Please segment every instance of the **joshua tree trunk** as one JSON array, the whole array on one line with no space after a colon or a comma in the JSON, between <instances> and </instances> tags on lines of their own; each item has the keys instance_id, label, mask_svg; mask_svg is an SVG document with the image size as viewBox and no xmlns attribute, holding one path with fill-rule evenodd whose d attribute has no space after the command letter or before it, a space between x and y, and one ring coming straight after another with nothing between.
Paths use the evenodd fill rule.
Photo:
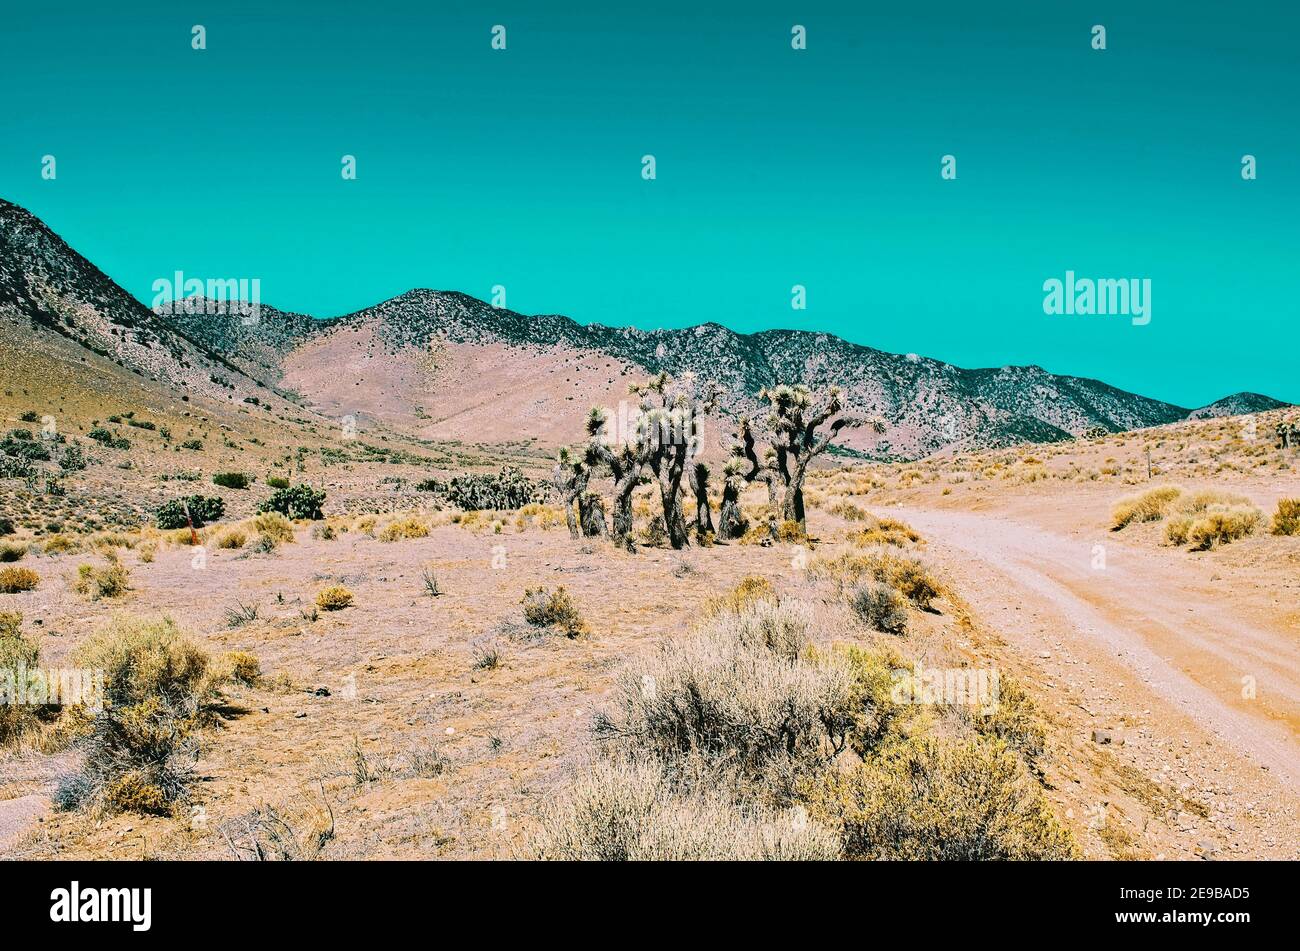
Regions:
<instances>
[{"instance_id":1,"label":"joshua tree trunk","mask_svg":"<svg viewBox=\"0 0 1300 951\"><path fill-rule=\"evenodd\" d=\"M684 474L684 452L674 454L658 471L665 529L672 548L680 549L689 545L689 538L682 506L681 484Z\"/></svg>"},{"instance_id":2,"label":"joshua tree trunk","mask_svg":"<svg viewBox=\"0 0 1300 951\"><path fill-rule=\"evenodd\" d=\"M718 537L724 540L732 540L741 538L748 529L748 524L745 519L739 503L739 498L741 486L736 484L733 479L728 479L724 484L719 516L719 524Z\"/></svg>"},{"instance_id":3,"label":"joshua tree trunk","mask_svg":"<svg viewBox=\"0 0 1300 951\"><path fill-rule=\"evenodd\" d=\"M588 537L603 537L607 535L606 515L603 501L599 495L593 492L586 492L581 495L578 500L582 534Z\"/></svg>"},{"instance_id":4,"label":"joshua tree trunk","mask_svg":"<svg viewBox=\"0 0 1300 951\"><path fill-rule=\"evenodd\" d=\"M708 491L708 484L710 472L707 465L703 463L694 463L690 469L690 482L696 505L696 526L697 536L715 533Z\"/></svg>"},{"instance_id":5,"label":"joshua tree trunk","mask_svg":"<svg viewBox=\"0 0 1300 951\"><path fill-rule=\"evenodd\" d=\"M615 542L621 546L631 548L633 529L632 497L638 480L638 472L630 469L616 482L612 518L612 536Z\"/></svg>"}]
</instances>

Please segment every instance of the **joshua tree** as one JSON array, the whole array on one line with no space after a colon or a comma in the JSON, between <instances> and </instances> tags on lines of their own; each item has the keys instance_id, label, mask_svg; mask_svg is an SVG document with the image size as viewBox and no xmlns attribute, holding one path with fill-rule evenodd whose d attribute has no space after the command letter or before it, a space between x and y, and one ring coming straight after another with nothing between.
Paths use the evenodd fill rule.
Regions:
<instances>
[{"instance_id":1,"label":"joshua tree","mask_svg":"<svg viewBox=\"0 0 1300 951\"><path fill-rule=\"evenodd\" d=\"M615 541L630 548L633 525L631 504L633 491L647 473L652 474L659 485L666 534L673 548L682 548L690 542L682 505L682 482L689 472L698 499L703 492L705 503L704 519L711 524L707 501L707 468L703 473L704 481L696 488L697 472L694 457L700 444L696 420L697 408L691 398L693 381L688 377L676 386L669 374L661 373L647 383L629 385L629 392L642 398L634 432L613 448L605 431L607 420L603 411L594 409L588 419L589 451L593 458L609 467L615 483L612 533ZM718 390L711 389L702 406L704 412L712 411Z\"/></svg>"},{"instance_id":2,"label":"joshua tree","mask_svg":"<svg viewBox=\"0 0 1300 951\"><path fill-rule=\"evenodd\" d=\"M768 400L772 407L768 423L774 435L772 444L776 455L772 466L784 488L780 509L782 520L797 522L802 530L806 526L803 487L809 463L829 446L832 440L843 428L861 425L863 420L838 414L843 410L839 387L832 387L823 402L815 406L810 389L803 385L779 385L760 392L759 396ZM829 422L829 428L819 436L816 430Z\"/></svg>"},{"instance_id":3,"label":"joshua tree","mask_svg":"<svg viewBox=\"0 0 1300 951\"><path fill-rule=\"evenodd\" d=\"M567 523L571 536L576 539L582 535L605 535L605 529L603 504L596 495L594 503L587 497L592 495L588 490L592 469L589 449L585 447L572 448L564 447L558 452L556 464L552 472L551 482L564 508ZM578 512L575 517L575 504Z\"/></svg>"},{"instance_id":4,"label":"joshua tree","mask_svg":"<svg viewBox=\"0 0 1300 951\"><path fill-rule=\"evenodd\" d=\"M724 467L723 493L719 516L719 537L725 540L739 539L749 528L740 506L739 499L746 486L755 481L764 482L768 489L769 502L774 512L777 505L777 474L773 466L775 451L769 448L761 460L757 454L755 433L749 417L741 417L729 449L731 456ZM776 533L775 522L769 520L769 531L774 537Z\"/></svg>"},{"instance_id":5,"label":"joshua tree","mask_svg":"<svg viewBox=\"0 0 1300 951\"><path fill-rule=\"evenodd\" d=\"M695 497L696 507L696 528L697 538L715 534L711 508L708 492L711 472L707 464L698 461L689 467L688 474L691 488Z\"/></svg>"}]
</instances>

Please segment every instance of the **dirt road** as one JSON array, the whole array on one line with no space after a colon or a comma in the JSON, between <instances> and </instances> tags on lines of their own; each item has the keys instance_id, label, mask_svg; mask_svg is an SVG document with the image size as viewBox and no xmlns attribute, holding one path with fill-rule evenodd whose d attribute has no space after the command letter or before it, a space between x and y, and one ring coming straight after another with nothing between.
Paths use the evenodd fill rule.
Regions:
<instances>
[{"instance_id":1,"label":"dirt road","mask_svg":"<svg viewBox=\"0 0 1300 951\"><path fill-rule=\"evenodd\" d=\"M1229 774L1240 780L1240 788L1269 798L1280 815L1299 822L1300 757L1296 739L1300 714L1300 632L1288 629L1281 615L1270 625L1256 624L1262 613L1246 610L1243 601L1260 596L1235 585L1190 569L1184 552L1144 550L1121 543L1112 535L1060 534L1007 516L899 507L893 510L927 537L930 557L952 576L973 608L1037 669L1045 682L1069 688L1070 703L1088 713L1092 726L1136 725L1129 742L1146 746L1146 768L1180 772L1192 786L1214 789ZM1194 755L1176 757L1178 750L1196 750Z\"/></svg>"}]
</instances>

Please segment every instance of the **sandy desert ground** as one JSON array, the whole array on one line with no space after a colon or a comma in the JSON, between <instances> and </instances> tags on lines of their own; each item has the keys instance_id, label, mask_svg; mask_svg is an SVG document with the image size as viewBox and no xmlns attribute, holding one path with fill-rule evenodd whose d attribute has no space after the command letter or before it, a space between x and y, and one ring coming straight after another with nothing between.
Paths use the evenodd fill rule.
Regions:
<instances>
[{"instance_id":1,"label":"sandy desert ground","mask_svg":"<svg viewBox=\"0 0 1300 951\"><path fill-rule=\"evenodd\" d=\"M0 610L20 612L46 666L70 663L77 646L115 614L171 616L213 658L244 650L258 657L260 678L223 685L218 719L204 731L190 800L165 816L56 809L60 776L76 771L80 749L41 736L11 745L0 760L0 850L14 858L246 858L249 823L271 810L302 854L322 858L478 858L524 856L544 814L598 754L591 735L592 719L614 701L619 676L699 622L705 603L755 576L769 580L783 604L803 604L816 620L815 642L851 642L933 668L993 668L1024 686L1046 730L1034 780L1086 858L1299 858L1300 537L1270 534L1268 519L1281 499L1300 496L1299 454L1273 445L1270 417L1251 428L1240 419L1208 420L1090 440L954 455L908 464L829 463L810 478L808 538L789 542L616 550L606 539L571 539L555 506L467 516L425 505L408 488L420 467L355 461L305 474L328 488L327 520L294 525L294 539L263 553L213 544L224 530L251 517L254 492L232 493L223 524L205 530L202 554L171 532L48 532L42 516L19 524L14 540L30 547L18 563L41 576L36 590L0 596ZM855 535L883 519L905 522L920 538L892 546L925 566L943 586L930 611L909 607L905 635L882 633L854 617L828 564L871 547ZM1201 552L1167 542L1164 519L1112 529L1112 512L1123 497L1170 484L1240 496L1264 515L1251 533ZM586 624L581 637L532 628L520 616L526 588L565 586ZM110 553L130 571L127 591L92 602L75 590L79 565L107 566ZM134 472L92 466L72 495L108 493L115 479L148 483L171 461L138 455ZM316 593L343 584L355 598L343 611L316 610ZM385 526L413 517L428 534L383 541ZM648 488L638 497L639 529L653 505ZM72 539L71 551L45 551L53 534ZM476 447L486 468L510 454ZM756 512L766 497L751 487L743 503Z\"/></svg>"}]
</instances>

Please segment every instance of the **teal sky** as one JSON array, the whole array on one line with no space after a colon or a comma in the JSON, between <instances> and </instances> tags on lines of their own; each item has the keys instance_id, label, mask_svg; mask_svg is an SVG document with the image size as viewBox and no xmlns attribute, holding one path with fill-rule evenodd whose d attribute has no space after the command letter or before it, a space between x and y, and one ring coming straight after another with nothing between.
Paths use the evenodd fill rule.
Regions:
<instances>
[{"instance_id":1,"label":"teal sky","mask_svg":"<svg viewBox=\"0 0 1300 951\"><path fill-rule=\"evenodd\" d=\"M157 277L260 278L263 303L325 317L350 312L419 285L486 297L501 283L511 310L648 328L716 321L740 331L786 326L829 331L866 345L974 366L1034 363L1193 407L1242 389L1300 402L1295 353L1300 240L1300 9L1290 1L1234 6L1208 2L927 2L899 12L880 4L796 2L595 4L535 1L479 4L228 3L9 4L0 41L0 195L27 207L142 301ZM1042 283L1070 269L1081 276L1152 279L1152 323L1135 328L1126 317L1045 316ZM808 27L808 50L790 49L794 23ZM940 179L941 155L957 156L957 180ZM791 285L807 286L807 310L790 309ZM1107 51L1090 48L1092 24L1107 26ZM1257 156L1258 181L1242 181L1241 157ZM357 156L358 180L340 178L342 155ZM207 50L191 50L191 25L207 27ZM506 25L508 49L490 49L492 25ZM640 158L656 155L658 180L643 181ZM41 180L41 156L57 157L57 180Z\"/></svg>"}]
</instances>

